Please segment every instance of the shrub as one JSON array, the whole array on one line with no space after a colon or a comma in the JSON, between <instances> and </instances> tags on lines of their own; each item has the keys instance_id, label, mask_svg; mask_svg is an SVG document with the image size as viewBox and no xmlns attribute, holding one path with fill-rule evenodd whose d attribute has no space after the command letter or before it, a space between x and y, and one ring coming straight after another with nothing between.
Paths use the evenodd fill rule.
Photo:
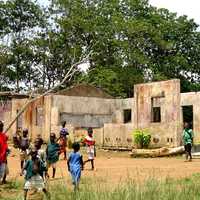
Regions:
<instances>
[{"instance_id":1,"label":"shrub","mask_svg":"<svg viewBox=\"0 0 200 200\"><path fill-rule=\"evenodd\" d=\"M136 129L133 133L133 135L134 141L138 148L148 148L151 140L151 136L148 131L149 130L143 129Z\"/></svg>"}]
</instances>

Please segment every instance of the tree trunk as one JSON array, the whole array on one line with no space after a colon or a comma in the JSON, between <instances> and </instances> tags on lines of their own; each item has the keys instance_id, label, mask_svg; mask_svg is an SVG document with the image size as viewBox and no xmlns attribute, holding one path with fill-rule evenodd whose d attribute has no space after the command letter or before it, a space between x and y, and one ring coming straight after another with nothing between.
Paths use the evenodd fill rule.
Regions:
<instances>
[{"instance_id":1,"label":"tree trunk","mask_svg":"<svg viewBox=\"0 0 200 200\"><path fill-rule=\"evenodd\" d=\"M133 149L131 153L130 154L131 157L146 157L144 158L151 157L161 157L173 155L183 154L184 152L184 146L179 146L181 147L169 148L165 147L157 149Z\"/></svg>"}]
</instances>

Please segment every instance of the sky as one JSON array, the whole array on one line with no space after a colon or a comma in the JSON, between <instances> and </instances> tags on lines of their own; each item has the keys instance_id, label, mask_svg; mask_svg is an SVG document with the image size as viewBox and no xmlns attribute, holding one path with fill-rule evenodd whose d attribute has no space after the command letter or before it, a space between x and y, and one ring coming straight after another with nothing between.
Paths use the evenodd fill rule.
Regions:
<instances>
[{"instance_id":1,"label":"sky","mask_svg":"<svg viewBox=\"0 0 200 200\"><path fill-rule=\"evenodd\" d=\"M177 15L187 15L189 19L194 19L197 24L200 24L200 11L199 13L200 7L200 0L149 0L150 4L159 8L166 8L172 12L175 12L179 14Z\"/></svg>"}]
</instances>

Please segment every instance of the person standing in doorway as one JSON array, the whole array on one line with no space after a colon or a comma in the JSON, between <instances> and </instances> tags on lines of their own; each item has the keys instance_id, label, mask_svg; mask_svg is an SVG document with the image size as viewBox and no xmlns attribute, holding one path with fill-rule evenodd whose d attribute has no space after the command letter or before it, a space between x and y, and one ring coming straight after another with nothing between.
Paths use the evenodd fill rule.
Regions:
<instances>
[{"instance_id":1,"label":"person standing in doorway","mask_svg":"<svg viewBox=\"0 0 200 200\"><path fill-rule=\"evenodd\" d=\"M186 161L190 161L190 162L192 161L192 157L191 152L193 141L193 132L188 122L185 122L184 125L183 136L183 140L185 149L186 157Z\"/></svg>"}]
</instances>

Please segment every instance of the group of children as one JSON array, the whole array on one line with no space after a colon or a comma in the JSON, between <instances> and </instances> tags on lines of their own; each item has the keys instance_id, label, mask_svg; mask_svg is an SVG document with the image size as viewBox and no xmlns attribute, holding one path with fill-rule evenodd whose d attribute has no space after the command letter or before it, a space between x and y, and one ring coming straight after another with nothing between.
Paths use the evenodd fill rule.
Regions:
<instances>
[{"instance_id":1,"label":"group of children","mask_svg":"<svg viewBox=\"0 0 200 200\"><path fill-rule=\"evenodd\" d=\"M57 140L55 133L51 133L49 142L44 150L42 147L44 142L40 135L37 135L32 147L29 140L28 135L28 131L26 128L22 133L22 137L19 133L19 131L14 135L13 139L15 147L19 149L20 153L20 159L21 175L25 175L24 195L24 199L26 200L27 196L27 192L32 188L36 188L37 190L42 191L46 194L47 198L51 198L49 194L45 187L45 182L49 178L48 169L52 166L53 170L52 178L55 178L56 172L56 165L59 159L60 154L64 152L64 160L67 159L67 163L68 170L72 177L72 182L74 186L74 190L77 190L78 188L81 176L81 171L83 170L84 166L87 162L91 162L92 171L94 168L95 146L95 141L93 138L93 132L92 128L88 128L88 134L85 138L84 143L87 147L88 159L83 163L83 158L79 151L80 149L80 143L76 142L72 144L73 152L69 153L68 160L66 150L67 144L67 139L69 134L66 128L65 129L66 122L62 123L62 128L60 132L60 136Z\"/></svg>"}]
</instances>

